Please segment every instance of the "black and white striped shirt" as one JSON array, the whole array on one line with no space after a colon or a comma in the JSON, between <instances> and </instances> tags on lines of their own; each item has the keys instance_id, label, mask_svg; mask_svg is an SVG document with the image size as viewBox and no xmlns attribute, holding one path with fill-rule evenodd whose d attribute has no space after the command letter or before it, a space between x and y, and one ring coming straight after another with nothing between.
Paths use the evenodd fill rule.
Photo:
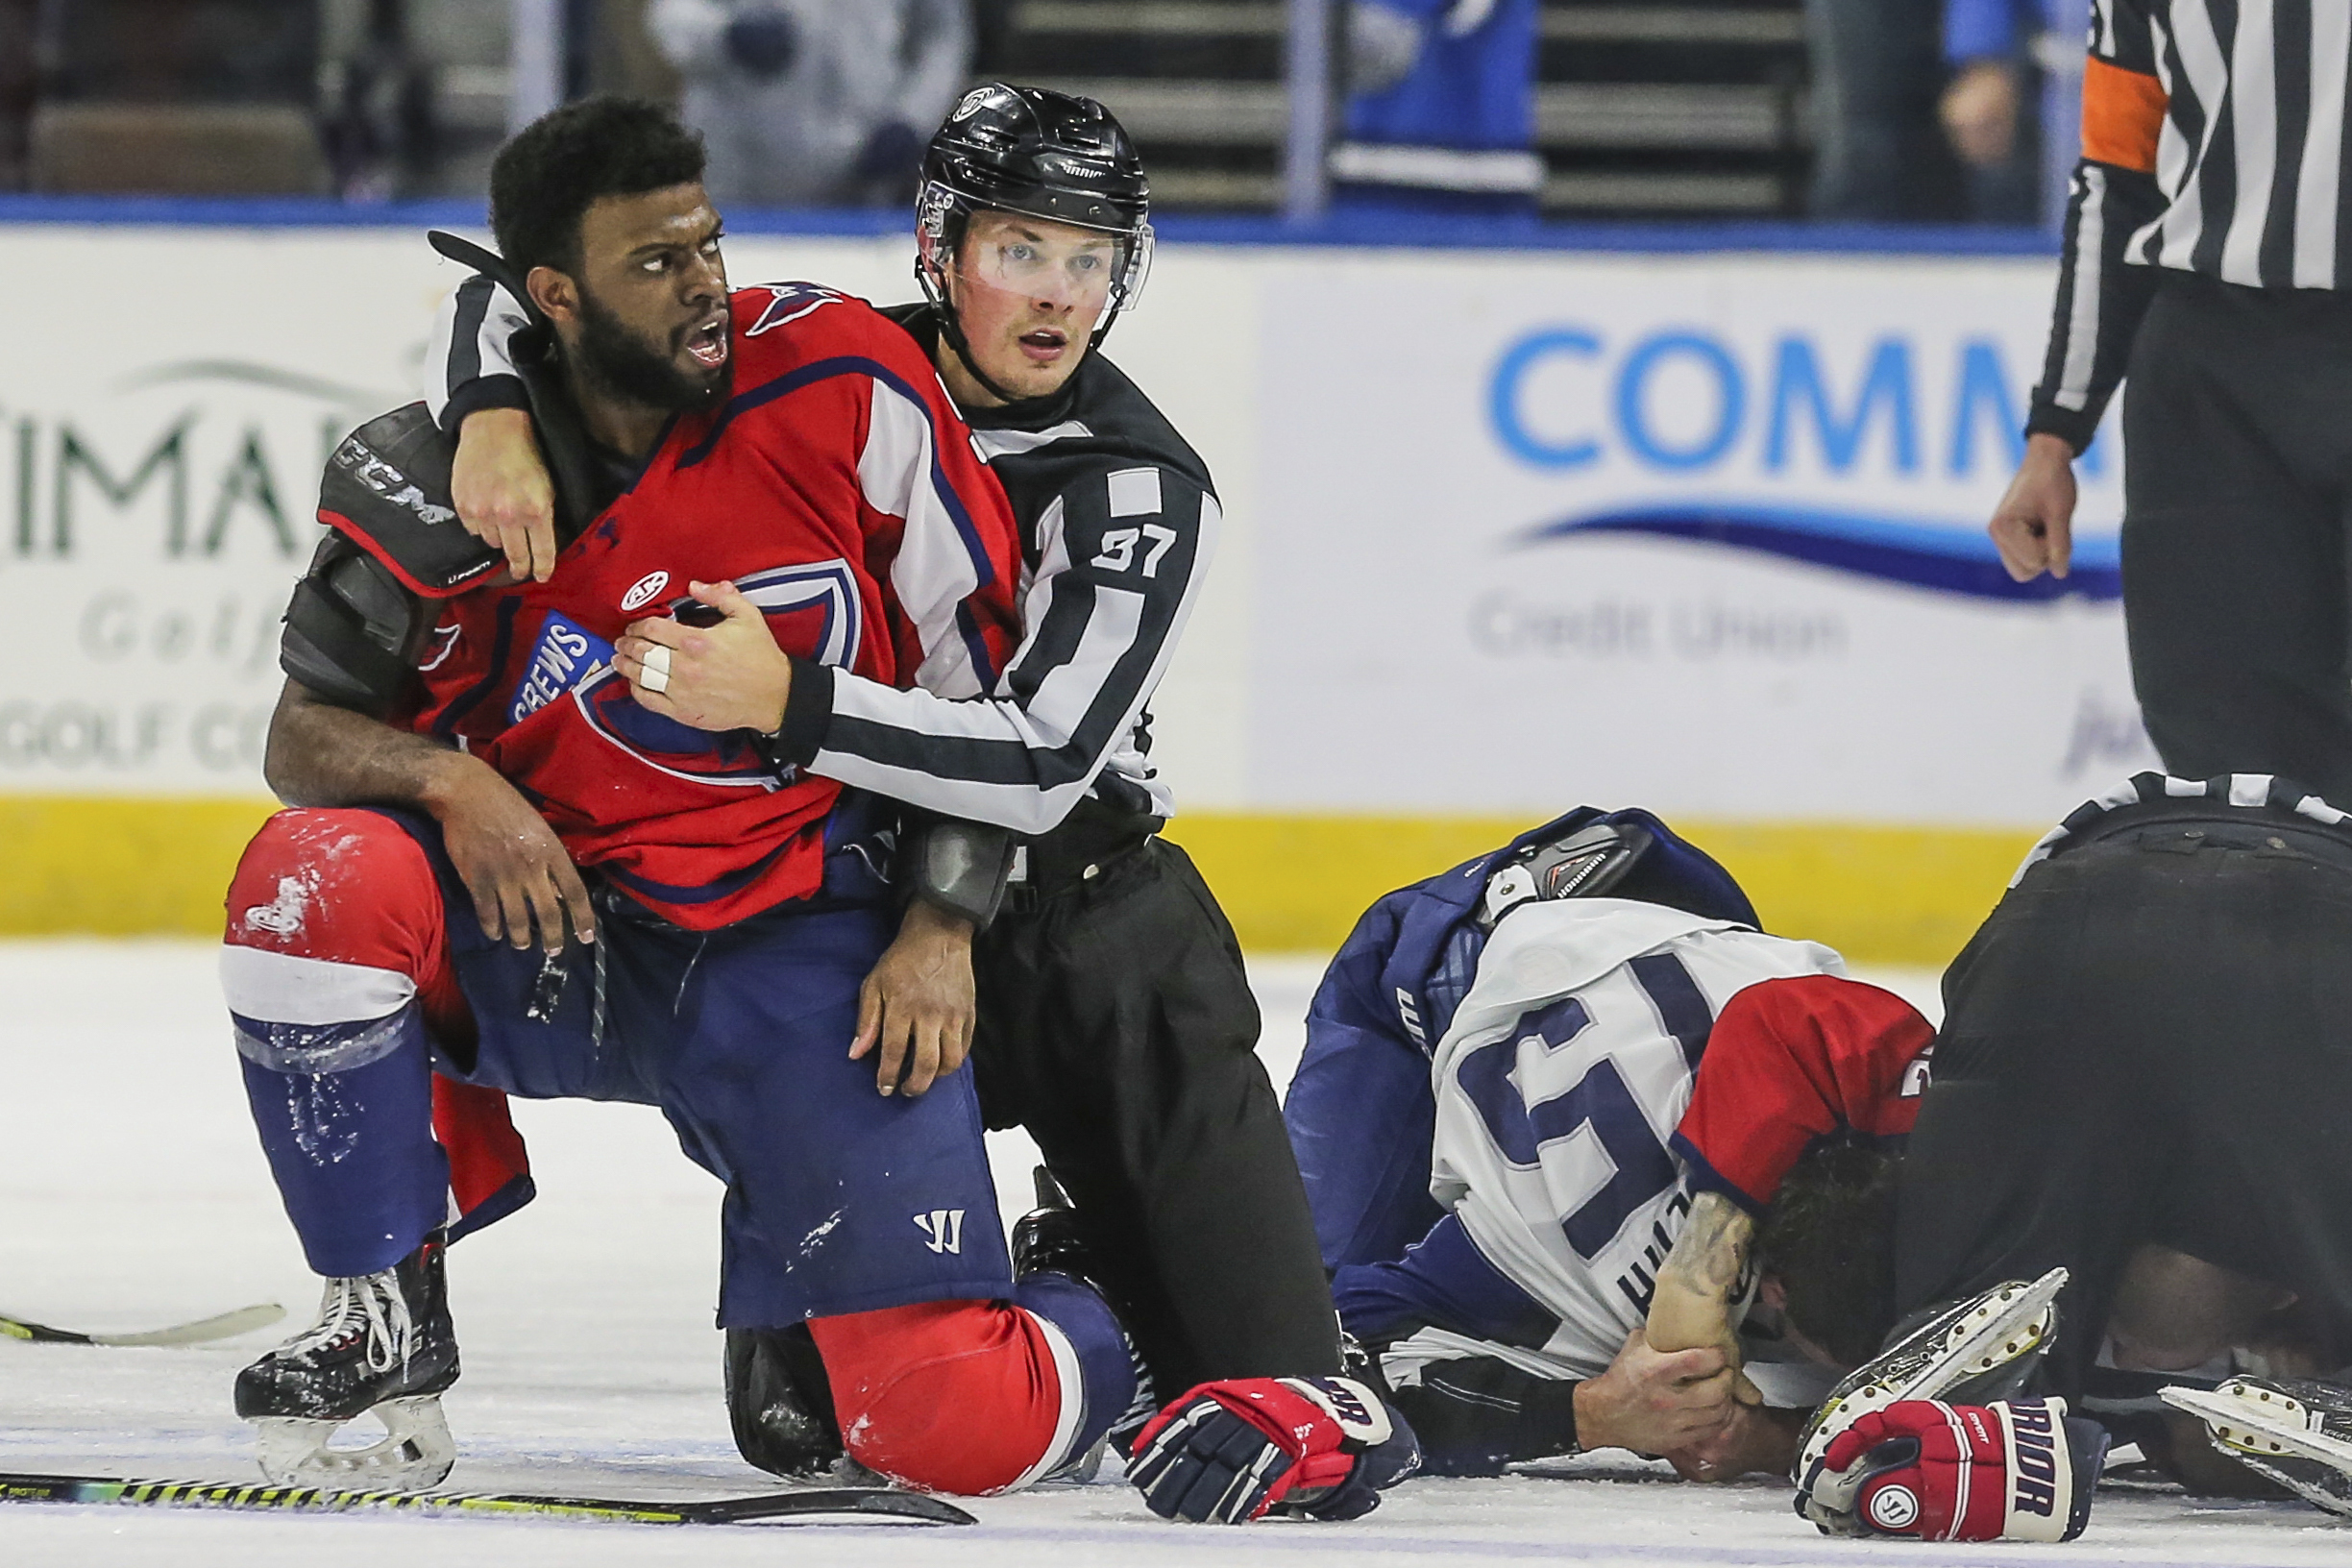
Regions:
<instances>
[{"instance_id":1,"label":"black and white striped shirt","mask_svg":"<svg viewBox=\"0 0 2352 1568\"><path fill-rule=\"evenodd\" d=\"M2184 779L2150 771L2134 774L2108 792L2079 806L2034 845L2009 882L2014 889L2032 868L2068 847L2093 827L2119 811L2168 802L2200 801L2246 812L2277 814L2327 827L2343 828L2352 818L2299 784L2273 774L2234 773L2202 780Z\"/></svg>"},{"instance_id":2,"label":"black and white striped shirt","mask_svg":"<svg viewBox=\"0 0 2352 1568\"><path fill-rule=\"evenodd\" d=\"M1090 794L1124 816L1172 817L1174 796L1150 761L1150 700L1204 582L1222 519L1205 464L1128 378L1101 355L1089 354L1056 398L1001 410L965 410L975 449L1003 483L1023 536L1022 641L992 694L952 699L798 660L780 748L813 772L951 817L1003 826L1031 838L1048 833ZM528 321L518 304L483 277L462 285L444 309L427 401L446 429L478 408L524 404L505 345ZM886 311L929 348L933 331L925 306Z\"/></svg>"},{"instance_id":3,"label":"black and white striped shirt","mask_svg":"<svg viewBox=\"0 0 2352 1568\"><path fill-rule=\"evenodd\" d=\"M2074 176L2049 353L2027 429L2087 445L2123 372L2132 341L2163 268L2192 273L2253 288L2332 289L2352 283L2352 190L2345 189L2347 77L2352 75L2352 5L2345 0L2095 0L2084 86L2083 154Z\"/></svg>"}]
</instances>

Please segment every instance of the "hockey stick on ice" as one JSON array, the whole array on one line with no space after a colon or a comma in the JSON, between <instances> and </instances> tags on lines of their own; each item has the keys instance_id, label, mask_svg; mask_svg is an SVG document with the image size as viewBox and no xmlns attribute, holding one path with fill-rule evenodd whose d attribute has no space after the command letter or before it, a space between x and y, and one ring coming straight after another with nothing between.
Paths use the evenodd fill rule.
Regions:
<instances>
[{"instance_id":1,"label":"hockey stick on ice","mask_svg":"<svg viewBox=\"0 0 2352 1568\"><path fill-rule=\"evenodd\" d=\"M870 1487L784 1491L707 1501L638 1502L587 1497L333 1490L297 1487L0 1473L0 1502L143 1506L264 1511L329 1512L404 1512L446 1516L534 1517L649 1525L737 1525L787 1519L872 1518L966 1525L977 1523L973 1516L937 1497Z\"/></svg>"},{"instance_id":2,"label":"hockey stick on ice","mask_svg":"<svg viewBox=\"0 0 2352 1568\"><path fill-rule=\"evenodd\" d=\"M0 1314L0 1335L33 1342L113 1346L166 1346L204 1343L235 1336L273 1324L284 1316L283 1307L261 1303L202 1319L146 1332L121 1335L90 1334L66 1330Z\"/></svg>"}]
</instances>

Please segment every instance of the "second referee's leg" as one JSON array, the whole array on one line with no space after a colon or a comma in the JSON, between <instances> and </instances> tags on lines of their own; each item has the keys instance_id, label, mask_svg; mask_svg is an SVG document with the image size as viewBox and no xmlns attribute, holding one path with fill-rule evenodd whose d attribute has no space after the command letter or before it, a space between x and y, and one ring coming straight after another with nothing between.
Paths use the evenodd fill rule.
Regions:
<instances>
[{"instance_id":1,"label":"second referee's leg","mask_svg":"<svg viewBox=\"0 0 2352 1568\"><path fill-rule=\"evenodd\" d=\"M2352 798L2352 683L2349 679L2344 500L2332 449L2341 444L2293 403L2315 399L2332 404L2337 423L2352 425L2352 373L2334 375L2338 356L2296 345L2288 313L2223 285L2167 280L2135 348L2123 419L2129 453L2122 547L2124 604L2134 681L2148 734L2170 773L2200 778L2233 772L2283 773L2333 798Z\"/></svg>"}]
</instances>

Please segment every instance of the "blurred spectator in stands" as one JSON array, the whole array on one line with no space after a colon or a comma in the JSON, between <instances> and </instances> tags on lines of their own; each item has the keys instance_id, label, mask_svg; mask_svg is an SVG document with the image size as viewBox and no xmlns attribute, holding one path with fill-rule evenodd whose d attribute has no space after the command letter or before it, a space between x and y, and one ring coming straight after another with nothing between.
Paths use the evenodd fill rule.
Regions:
<instances>
[{"instance_id":1,"label":"blurred spectator in stands","mask_svg":"<svg viewBox=\"0 0 2352 1568\"><path fill-rule=\"evenodd\" d=\"M322 81L321 134L338 192L348 201L380 201L413 193L435 163L439 138L431 70L412 45L406 0L363 0L362 4L342 7L334 19L343 25L330 34Z\"/></svg>"},{"instance_id":2,"label":"blurred spectator in stands","mask_svg":"<svg viewBox=\"0 0 2352 1568\"><path fill-rule=\"evenodd\" d=\"M1815 217L1862 221L1928 221L1957 215L1959 172L1936 124L1936 104L1944 74L1940 47L1941 0L1805 0L1817 159L1809 209Z\"/></svg>"},{"instance_id":3,"label":"blurred spectator in stands","mask_svg":"<svg viewBox=\"0 0 2352 1568\"><path fill-rule=\"evenodd\" d=\"M883 204L912 199L922 147L967 83L972 36L968 0L654 0L648 16L654 37L685 81L683 117L708 139L708 185L720 202L752 206Z\"/></svg>"},{"instance_id":4,"label":"blurred spectator in stands","mask_svg":"<svg viewBox=\"0 0 2352 1568\"><path fill-rule=\"evenodd\" d=\"M1969 215L1976 221L2058 226L2063 220L2066 185L2079 147L2079 93L2090 0L1947 0L1944 53L1952 74L1941 103L1941 117L1953 148L1969 171Z\"/></svg>"},{"instance_id":5,"label":"blurred spectator in stands","mask_svg":"<svg viewBox=\"0 0 2352 1568\"><path fill-rule=\"evenodd\" d=\"M1346 13L1344 130L1329 159L1337 207L1395 208L1452 212L1533 213L1545 168L1532 147L1533 85L1539 0L1355 0Z\"/></svg>"},{"instance_id":6,"label":"blurred spectator in stands","mask_svg":"<svg viewBox=\"0 0 2352 1568\"><path fill-rule=\"evenodd\" d=\"M36 24L38 0L0 0L0 189L22 189L27 183L29 136L37 81L36 69Z\"/></svg>"}]
</instances>

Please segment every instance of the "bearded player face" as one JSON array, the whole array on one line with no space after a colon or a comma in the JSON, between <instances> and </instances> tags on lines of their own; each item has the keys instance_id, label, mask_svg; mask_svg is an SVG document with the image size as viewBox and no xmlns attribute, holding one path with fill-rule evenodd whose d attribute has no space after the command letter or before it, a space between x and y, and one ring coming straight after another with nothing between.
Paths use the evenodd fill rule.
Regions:
<instances>
[{"instance_id":1,"label":"bearded player face","mask_svg":"<svg viewBox=\"0 0 2352 1568\"><path fill-rule=\"evenodd\" d=\"M698 184L598 201L582 215L575 315L566 344L585 378L610 395L637 405L668 411L691 411L723 403L731 387L731 351L720 219Z\"/></svg>"}]
</instances>

